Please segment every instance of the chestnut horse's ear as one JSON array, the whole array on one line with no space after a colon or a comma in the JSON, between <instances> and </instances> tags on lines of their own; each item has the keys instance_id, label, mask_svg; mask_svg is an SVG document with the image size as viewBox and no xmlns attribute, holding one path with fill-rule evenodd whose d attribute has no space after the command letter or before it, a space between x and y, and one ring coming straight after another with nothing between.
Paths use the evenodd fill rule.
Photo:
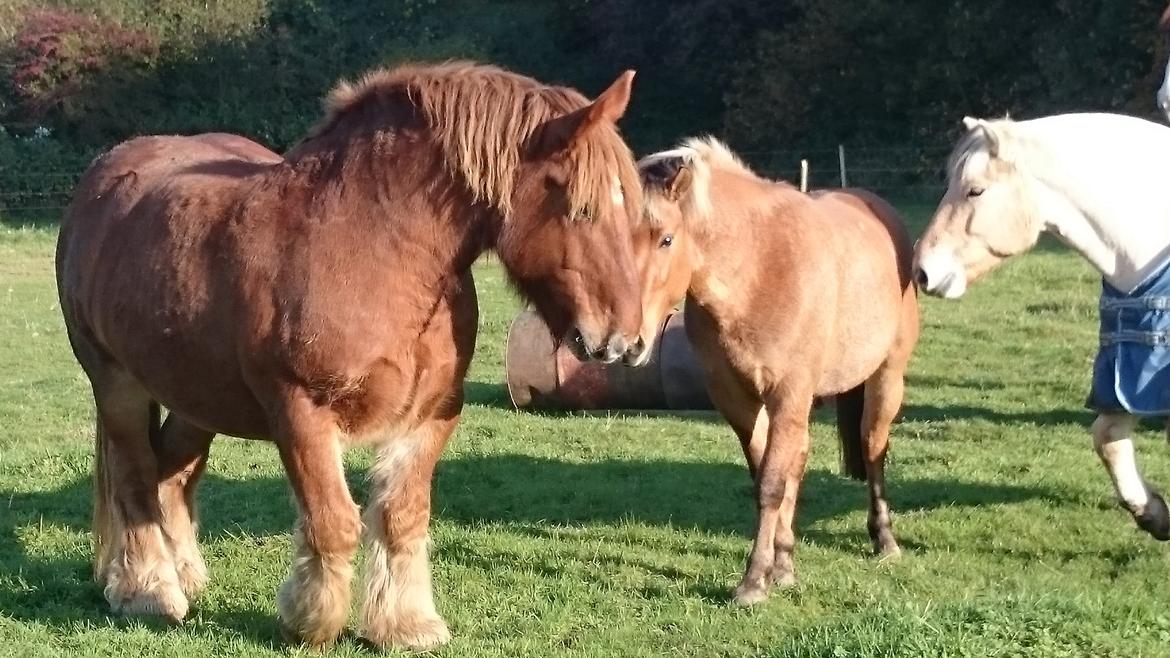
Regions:
<instances>
[{"instance_id":1,"label":"chestnut horse's ear","mask_svg":"<svg viewBox=\"0 0 1170 658\"><path fill-rule=\"evenodd\" d=\"M614 124L624 115L629 103L635 71L627 70L591 103L585 107L557 119L551 130L551 150L561 150L569 147L596 126L607 123Z\"/></svg>"},{"instance_id":2,"label":"chestnut horse's ear","mask_svg":"<svg viewBox=\"0 0 1170 658\"><path fill-rule=\"evenodd\" d=\"M635 70L626 70L601 94L594 101L588 108L588 117L584 123L586 129L591 126L601 121L615 123L624 115L629 103L632 91L632 86L635 75Z\"/></svg>"},{"instance_id":3,"label":"chestnut horse's ear","mask_svg":"<svg viewBox=\"0 0 1170 658\"><path fill-rule=\"evenodd\" d=\"M673 156L656 159L644 166L641 171L642 180L648 187L652 186L662 190L666 198L671 201L678 201L689 189L693 179L692 168L686 158L681 156Z\"/></svg>"}]
</instances>

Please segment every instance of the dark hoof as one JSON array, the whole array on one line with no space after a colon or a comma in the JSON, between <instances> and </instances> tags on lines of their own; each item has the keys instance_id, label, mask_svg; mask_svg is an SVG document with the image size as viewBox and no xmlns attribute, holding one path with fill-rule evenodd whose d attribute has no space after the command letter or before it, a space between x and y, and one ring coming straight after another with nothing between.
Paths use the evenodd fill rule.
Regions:
<instances>
[{"instance_id":1,"label":"dark hoof","mask_svg":"<svg viewBox=\"0 0 1170 658\"><path fill-rule=\"evenodd\" d=\"M1150 492L1149 499L1140 515L1134 515L1137 525L1158 540L1163 541L1170 540L1170 512L1164 500L1158 493Z\"/></svg>"}]
</instances>

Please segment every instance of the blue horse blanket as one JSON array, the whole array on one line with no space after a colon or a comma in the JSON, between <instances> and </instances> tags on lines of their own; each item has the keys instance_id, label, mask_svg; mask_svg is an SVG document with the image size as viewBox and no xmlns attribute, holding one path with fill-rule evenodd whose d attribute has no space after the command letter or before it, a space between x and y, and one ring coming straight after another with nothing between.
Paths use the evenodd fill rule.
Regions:
<instances>
[{"instance_id":1,"label":"blue horse blanket","mask_svg":"<svg viewBox=\"0 0 1170 658\"><path fill-rule=\"evenodd\" d=\"M1100 346L1094 363L1092 385L1086 406L1100 412L1126 411L1139 416L1170 416L1170 260L1127 295L1103 280L1100 302Z\"/></svg>"}]
</instances>

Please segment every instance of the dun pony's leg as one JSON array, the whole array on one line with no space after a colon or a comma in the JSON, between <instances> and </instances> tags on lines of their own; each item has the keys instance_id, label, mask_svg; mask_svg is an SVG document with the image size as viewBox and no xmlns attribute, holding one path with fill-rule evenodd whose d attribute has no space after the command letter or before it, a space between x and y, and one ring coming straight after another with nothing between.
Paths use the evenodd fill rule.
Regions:
<instances>
[{"instance_id":1,"label":"dun pony's leg","mask_svg":"<svg viewBox=\"0 0 1170 658\"><path fill-rule=\"evenodd\" d=\"M866 473L870 500L867 526L876 554L885 557L900 555L900 549L893 535L888 502L886 497L884 470L891 426L902 404L904 392L903 370L885 365L866 383L863 416L863 436L865 440Z\"/></svg>"},{"instance_id":2,"label":"dun pony's leg","mask_svg":"<svg viewBox=\"0 0 1170 658\"><path fill-rule=\"evenodd\" d=\"M705 374L708 385L708 392L715 406L732 427L739 439L752 480L756 480L767 440L767 415L762 402L756 395L747 391L740 383L733 371L722 360L705 363Z\"/></svg>"},{"instance_id":3,"label":"dun pony's leg","mask_svg":"<svg viewBox=\"0 0 1170 658\"><path fill-rule=\"evenodd\" d=\"M808 396L796 396L797 403L786 401L774 410L769 408L768 438L757 482L758 521L757 533L744 575L734 594L735 603L742 605L751 605L765 599L772 582L787 586L795 582L793 559L795 538L792 525L799 488L806 464L810 441L808 427L812 398Z\"/></svg>"},{"instance_id":4,"label":"dun pony's leg","mask_svg":"<svg viewBox=\"0 0 1170 658\"><path fill-rule=\"evenodd\" d=\"M373 490L365 515L365 526L369 552L366 574L366 589L362 614L362 636L379 646L419 650L429 649L450 641L450 632L434 605L427 551L433 471L440 454L457 421L457 417L432 421L408 435L394 438L381 445L371 475Z\"/></svg>"},{"instance_id":5,"label":"dun pony's leg","mask_svg":"<svg viewBox=\"0 0 1170 658\"><path fill-rule=\"evenodd\" d=\"M197 544L195 495L198 483L206 467L209 449L214 433L196 426L173 412L168 415L153 443L159 471L159 496L163 518L162 528L170 545L182 589L190 599L205 588L208 578L206 566Z\"/></svg>"},{"instance_id":6,"label":"dun pony's leg","mask_svg":"<svg viewBox=\"0 0 1170 658\"><path fill-rule=\"evenodd\" d=\"M1116 491L1123 505L1130 511L1138 525L1160 541L1170 539L1170 512L1161 496L1146 485L1137 469L1133 443L1131 437L1136 420L1132 415L1124 413L1099 415L1092 426L1094 446L1113 482Z\"/></svg>"},{"instance_id":7,"label":"dun pony's leg","mask_svg":"<svg viewBox=\"0 0 1170 658\"><path fill-rule=\"evenodd\" d=\"M278 613L286 634L314 647L332 643L342 631L348 616L350 600L351 560L359 541L361 523L357 507L352 499L344 478L339 435L330 410L317 406L304 397L297 395L289 403L285 418L278 422L277 441L283 463L298 502L300 514L294 533L295 553L290 574L280 589L277 601Z\"/></svg>"},{"instance_id":8,"label":"dun pony's leg","mask_svg":"<svg viewBox=\"0 0 1170 658\"><path fill-rule=\"evenodd\" d=\"M104 504L108 518L94 525L104 524L107 536L101 540L106 563L99 574L105 581L104 593L114 612L133 615L158 615L173 621L181 620L188 612L188 602L180 586L173 559L160 526L162 515L159 503L157 466L150 442L151 402L144 390L125 372L106 370L95 382L94 389L98 420L101 457L100 493L108 497Z\"/></svg>"}]
</instances>

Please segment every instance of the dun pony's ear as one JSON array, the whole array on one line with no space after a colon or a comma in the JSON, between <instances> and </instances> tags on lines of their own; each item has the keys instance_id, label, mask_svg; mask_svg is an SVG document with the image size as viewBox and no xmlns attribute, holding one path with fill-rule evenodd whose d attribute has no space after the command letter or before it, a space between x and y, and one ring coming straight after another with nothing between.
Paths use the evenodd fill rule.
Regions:
<instances>
[{"instance_id":1,"label":"dun pony's ear","mask_svg":"<svg viewBox=\"0 0 1170 658\"><path fill-rule=\"evenodd\" d=\"M591 103L585 107L557 119L551 134L551 145L554 150L566 149L596 126L606 124L614 124L624 115L629 103L635 71L627 70Z\"/></svg>"},{"instance_id":2,"label":"dun pony's ear","mask_svg":"<svg viewBox=\"0 0 1170 658\"><path fill-rule=\"evenodd\" d=\"M657 158L644 165L641 170L642 180L646 186L662 190L666 198L671 201L676 201L689 191L693 178L692 167L686 158L679 156Z\"/></svg>"}]
</instances>

